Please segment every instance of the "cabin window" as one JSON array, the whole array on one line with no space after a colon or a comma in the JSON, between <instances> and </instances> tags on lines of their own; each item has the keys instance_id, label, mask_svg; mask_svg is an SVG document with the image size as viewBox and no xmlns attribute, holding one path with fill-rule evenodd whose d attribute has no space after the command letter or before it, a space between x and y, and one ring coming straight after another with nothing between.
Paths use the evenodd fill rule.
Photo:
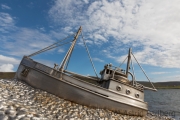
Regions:
<instances>
[{"instance_id":1,"label":"cabin window","mask_svg":"<svg viewBox=\"0 0 180 120\"><path fill-rule=\"evenodd\" d=\"M110 73L109 72L108 68L106 71L106 74Z\"/></svg>"},{"instance_id":2,"label":"cabin window","mask_svg":"<svg viewBox=\"0 0 180 120\"><path fill-rule=\"evenodd\" d=\"M112 74L112 70L107 69L106 72L106 74Z\"/></svg>"}]
</instances>

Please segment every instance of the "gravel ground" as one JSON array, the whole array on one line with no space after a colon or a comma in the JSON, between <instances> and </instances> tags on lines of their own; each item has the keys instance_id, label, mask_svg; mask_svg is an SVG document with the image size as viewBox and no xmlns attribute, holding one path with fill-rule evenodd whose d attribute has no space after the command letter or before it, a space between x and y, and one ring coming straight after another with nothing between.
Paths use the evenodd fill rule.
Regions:
<instances>
[{"instance_id":1,"label":"gravel ground","mask_svg":"<svg viewBox=\"0 0 180 120\"><path fill-rule=\"evenodd\" d=\"M41 90L32 88L26 84L19 81L1 79L0 82L0 120L64 120L117 120L173 120L173 119L165 116L161 116L148 112L148 115L144 117L131 116L118 114L110 111L109 110L99 109L95 109L84 106L70 102L53 95Z\"/></svg>"}]
</instances>

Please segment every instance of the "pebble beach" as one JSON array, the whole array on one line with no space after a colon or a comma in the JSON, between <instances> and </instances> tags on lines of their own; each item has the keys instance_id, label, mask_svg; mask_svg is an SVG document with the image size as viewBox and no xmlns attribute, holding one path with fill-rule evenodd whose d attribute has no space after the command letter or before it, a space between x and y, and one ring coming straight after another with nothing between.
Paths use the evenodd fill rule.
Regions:
<instances>
[{"instance_id":1,"label":"pebble beach","mask_svg":"<svg viewBox=\"0 0 180 120\"><path fill-rule=\"evenodd\" d=\"M149 112L148 113L146 117L131 116L118 114L108 110L102 109L98 109L90 108L86 106L84 106L65 100L41 90L33 88L30 86L18 80L14 80L0 79L0 120L172 120L174 119L166 116L160 116L156 114Z\"/></svg>"}]
</instances>

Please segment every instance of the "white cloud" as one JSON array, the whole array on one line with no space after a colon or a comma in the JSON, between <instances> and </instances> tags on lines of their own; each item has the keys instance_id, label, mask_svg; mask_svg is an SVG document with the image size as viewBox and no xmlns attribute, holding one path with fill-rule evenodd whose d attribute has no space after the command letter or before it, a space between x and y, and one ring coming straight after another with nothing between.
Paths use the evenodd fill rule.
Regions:
<instances>
[{"instance_id":1,"label":"white cloud","mask_svg":"<svg viewBox=\"0 0 180 120\"><path fill-rule=\"evenodd\" d=\"M87 5L89 2L89 0L83 0Z\"/></svg>"},{"instance_id":2,"label":"white cloud","mask_svg":"<svg viewBox=\"0 0 180 120\"><path fill-rule=\"evenodd\" d=\"M11 71L14 67L15 66L16 67L20 62L19 60L15 59L21 57L25 55L30 55L30 54L35 52L52 44L53 43L55 43L55 41L63 38L69 34L73 34L72 33L71 27L67 27L59 29L52 30L48 33L44 27L39 27L36 29L34 29L19 27L16 25L16 18L9 14L10 13L0 12L0 29L1 35L0 33L1 42L1 46L0 53L1 51L2 55L0 55L0 65L2 69L2 71L6 71L5 67L7 67L7 70ZM54 65L49 62L44 62L49 65ZM59 52L63 52L63 50L59 50ZM60 33L63 31L65 33ZM7 57L9 56L14 56L12 57ZM5 7L2 5L1 5L1 6ZM73 38L73 36L70 37ZM49 51L52 52L52 51L53 50Z\"/></svg>"},{"instance_id":3,"label":"white cloud","mask_svg":"<svg viewBox=\"0 0 180 120\"><path fill-rule=\"evenodd\" d=\"M4 50L5 48L4 53L11 55L19 56L28 55L39 50L48 46L54 42L51 38L51 35L48 35L41 32L37 30L31 29L22 28L18 28L16 31L9 36L3 36L3 42L2 43L4 47L5 45Z\"/></svg>"},{"instance_id":4,"label":"white cloud","mask_svg":"<svg viewBox=\"0 0 180 120\"><path fill-rule=\"evenodd\" d=\"M159 75L164 74L171 73L169 72L151 72L151 74Z\"/></svg>"},{"instance_id":5,"label":"white cloud","mask_svg":"<svg viewBox=\"0 0 180 120\"><path fill-rule=\"evenodd\" d=\"M65 27L64 26L63 31L67 33L72 33L72 28L68 26L69 27Z\"/></svg>"},{"instance_id":6,"label":"white cloud","mask_svg":"<svg viewBox=\"0 0 180 120\"><path fill-rule=\"evenodd\" d=\"M19 27L16 26L14 18L9 14L0 12L0 32L4 33L2 34L0 34L1 42L2 47L3 45L3 49L0 50L5 54L17 56L20 57L18 56L28 55L41 49L48 46L56 41L53 40L58 40L64 37L64 34L59 34L60 31L59 30L55 31L51 31L48 35L48 33L44 33L45 29L43 27L39 29L31 29L27 28ZM6 34L9 33L8 35Z\"/></svg>"},{"instance_id":7,"label":"white cloud","mask_svg":"<svg viewBox=\"0 0 180 120\"><path fill-rule=\"evenodd\" d=\"M4 9L10 10L11 8L9 6L2 4L1 3L1 8Z\"/></svg>"},{"instance_id":8,"label":"white cloud","mask_svg":"<svg viewBox=\"0 0 180 120\"><path fill-rule=\"evenodd\" d=\"M3 55L0 55L0 65L4 64L8 65L6 64L19 64L20 62L20 61L12 57L8 57Z\"/></svg>"},{"instance_id":9,"label":"white cloud","mask_svg":"<svg viewBox=\"0 0 180 120\"><path fill-rule=\"evenodd\" d=\"M170 81L180 81L180 75L172 75L164 76L164 75L157 78L153 79L153 81L165 82Z\"/></svg>"},{"instance_id":10,"label":"white cloud","mask_svg":"<svg viewBox=\"0 0 180 120\"><path fill-rule=\"evenodd\" d=\"M87 4L84 1L56 0L55 5L50 9L49 14L55 23L61 25L63 24L69 26L67 27L75 28L80 25L82 25L84 29L86 38L94 41L93 43L98 44L96 45L107 43L111 46L106 49L109 51L109 57L114 58L118 61L117 53L128 53L123 50L129 47L133 47L134 53L140 63L156 66L166 67L171 68L180 68L180 48L180 36L179 32L180 26L180 14L179 16L180 6L179 8L180 1L178 0L171 1L167 0L162 1L158 0L154 0L148 1L142 0L124 1L126 0L118 1L120 0L109 1L105 0L95 1ZM121 59L121 57L118 58Z\"/></svg>"},{"instance_id":11,"label":"white cloud","mask_svg":"<svg viewBox=\"0 0 180 120\"><path fill-rule=\"evenodd\" d=\"M13 28L15 27L14 24L15 23L12 16L7 13L0 12L0 32L5 33L7 33L15 29Z\"/></svg>"},{"instance_id":12,"label":"white cloud","mask_svg":"<svg viewBox=\"0 0 180 120\"><path fill-rule=\"evenodd\" d=\"M18 65L20 62L21 61L15 58L2 55L0 55L0 72L13 72L14 71L13 68L14 70L14 65Z\"/></svg>"},{"instance_id":13,"label":"white cloud","mask_svg":"<svg viewBox=\"0 0 180 120\"><path fill-rule=\"evenodd\" d=\"M45 32L46 31L44 27L39 28L40 31Z\"/></svg>"},{"instance_id":14,"label":"white cloud","mask_svg":"<svg viewBox=\"0 0 180 120\"><path fill-rule=\"evenodd\" d=\"M64 53L65 52L64 49L61 48L57 51L60 53Z\"/></svg>"},{"instance_id":15,"label":"white cloud","mask_svg":"<svg viewBox=\"0 0 180 120\"><path fill-rule=\"evenodd\" d=\"M12 17L7 13L0 12L0 25L4 27L4 26L13 25L14 23L14 21Z\"/></svg>"},{"instance_id":16,"label":"white cloud","mask_svg":"<svg viewBox=\"0 0 180 120\"><path fill-rule=\"evenodd\" d=\"M13 72L13 68L14 68L13 64L2 64L4 65L0 65L0 72Z\"/></svg>"},{"instance_id":17,"label":"white cloud","mask_svg":"<svg viewBox=\"0 0 180 120\"><path fill-rule=\"evenodd\" d=\"M105 62L105 61L99 58L91 58L95 61L101 62Z\"/></svg>"},{"instance_id":18,"label":"white cloud","mask_svg":"<svg viewBox=\"0 0 180 120\"><path fill-rule=\"evenodd\" d=\"M72 25L76 24L79 21L74 20L77 19L81 20L82 17L80 15L80 11L82 11L83 5L84 2L77 0L72 0L74 1L70 0L57 0L59 1L55 1L55 5L50 9L49 14L49 15L54 18L52 19L56 22L60 22L59 19L63 20L62 21L62 24L66 25L68 23ZM61 16L56 16L60 14L64 14ZM76 15L75 13L76 11ZM72 19L69 19L70 18ZM64 20L66 21L63 21Z\"/></svg>"}]
</instances>

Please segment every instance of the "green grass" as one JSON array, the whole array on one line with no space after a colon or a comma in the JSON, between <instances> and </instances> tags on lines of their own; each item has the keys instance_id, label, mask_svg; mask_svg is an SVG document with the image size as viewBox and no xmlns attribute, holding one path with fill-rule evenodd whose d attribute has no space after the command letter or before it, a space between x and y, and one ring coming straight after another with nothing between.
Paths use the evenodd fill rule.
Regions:
<instances>
[{"instance_id":1,"label":"green grass","mask_svg":"<svg viewBox=\"0 0 180 120\"><path fill-rule=\"evenodd\" d=\"M16 72L0 72L0 79L10 79L14 78Z\"/></svg>"},{"instance_id":2,"label":"green grass","mask_svg":"<svg viewBox=\"0 0 180 120\"><path fill-rule=\"evenodd\" d=\"M180 81L171 81L167 82L155 82L152 84L156 87L154 88L161 89L180 89ZM148 87L152 87L152 86L149 82L139 81L138 82L143 85Z\"/></svg>"},{"instance_id":3,"label":"green grass","mask_svg":"<svg viewBox=\"0 0 180 120\"><path fill-rule=\"evenodd\" d=\"M160 89L180 89L180 86L162 86L160 87L160 86L155 88Z\"/></svg>"}]
</instances>

